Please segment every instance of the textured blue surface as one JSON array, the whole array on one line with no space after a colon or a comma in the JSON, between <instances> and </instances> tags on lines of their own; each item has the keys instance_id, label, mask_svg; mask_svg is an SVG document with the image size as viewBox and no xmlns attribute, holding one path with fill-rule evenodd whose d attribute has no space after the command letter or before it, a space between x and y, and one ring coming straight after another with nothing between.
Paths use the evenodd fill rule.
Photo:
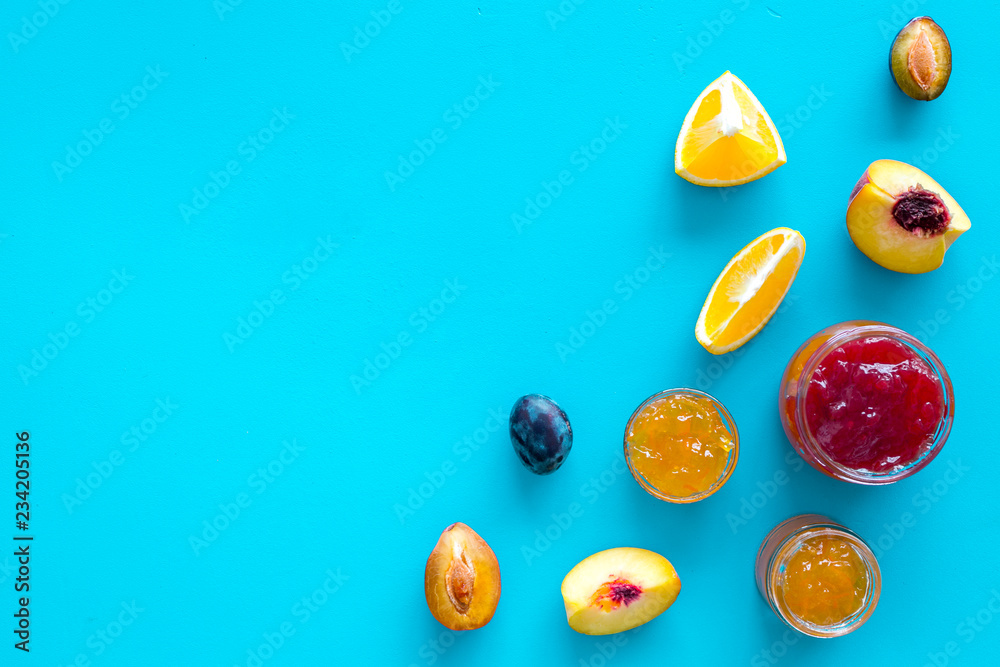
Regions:
<instances>
[{"instance_id":1,"label":"textured blue surface","mask_svg":"<svg viewBox=\"0 0 1000 667\"><path fill-rule=\"evenodd\" d=\"M932 654L955 665L992 665L1000 645L1000 585L995 440L998 304L994 177L996 2L729 2L699 3L301 2L182 0L166 3L9 0L1 9L4 120L2 422L6 435L0 517L13 524L13 432L30 429L33 445L32 656L15 651L5 625L0 664L119 665L361 665L925 664ZM805 338L826 325L852 318L878 319L924 336L952 373L958 405L951 441L927 470L890 488L861 488L825 478L799 462L780 431L775 402L782 365ZM802 511L828 513L880 548L884 585L878 610L859 633L835 641L793 640L756 594L752 572L755 549L772 524ZM729 484L694 506L670 506L644 493L618 464L624 425L635 406L659 389L686 385L708 390L727 406L741 430L741 458ZM960 201L974 223L938 271L918 277L885 272L854 249L843 224L848 194L867 164L881 157L920 163ZM789 163L759 182L725 191L694 187L673 175L673 147L682 118L698 92L728 68L749 84L783 133ZM809 243L805 262L782 311L743 351L714 359L696 344L692 328L705 294L723 264L750 239L780 224L801 230ZM649 547L672 560L684 587L668 614L614 642L577 635L566 624L559 589L563 575L587 554L614 546ZM444 526L467 522L494 547L503 573L503 599L490 626L456 637L436 623L424 605L423 563ZM932 103L914 103L896 89L886 67L895 30L917 12L933 15L952 39L955 69L946 93ZM573 421L574 453L555 475L533 476L513 456L504 421L516 397L535 391L555 398ZM12 626L14 576L2 556L0 614Z\"/></svg>"}]
</instances>

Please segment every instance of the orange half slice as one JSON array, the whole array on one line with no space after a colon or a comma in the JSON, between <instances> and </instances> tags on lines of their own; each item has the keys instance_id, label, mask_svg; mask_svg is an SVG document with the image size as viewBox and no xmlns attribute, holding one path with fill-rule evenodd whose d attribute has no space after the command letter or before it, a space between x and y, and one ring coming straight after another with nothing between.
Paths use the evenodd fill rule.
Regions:
<instances>
[{"instance_id":1,"label":"orange half slice","mask_svg":"<svg viewBox=\"0 0 1000 667\"><path fill-rule=\"evenodd\" d=\"M675 171L681 177L698 185L714 187L734 186L761 178L786 162L786 156L780 136L764 108L746 85L730 72L726 71L700 94L685 117L675 148Z\"/></svg>"},{"instance_id":2,"label":"orange half slice","mask_svg":"<svg viewBox=\"0 0 1000 667\"><path fill-rule=\"evenodd\" d=\"M732 258L713 285L700 313L695 330L697 341L711 353L718 355L727 353L743 345L760 331L777 310L797 275L805 252L805 240L799 232L788 228L780 227L767 232L750 243Z\"/></svg>"}]
</instances>

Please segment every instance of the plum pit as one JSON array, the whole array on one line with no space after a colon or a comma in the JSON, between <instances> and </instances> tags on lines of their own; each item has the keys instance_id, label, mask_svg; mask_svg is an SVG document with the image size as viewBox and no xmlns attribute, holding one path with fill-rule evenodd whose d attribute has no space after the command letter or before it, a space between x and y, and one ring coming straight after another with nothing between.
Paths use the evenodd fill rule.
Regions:
<instances>
[{"instance_id":1,"label":"plum pit","mask_svg":"<svg viewBox=\"0 0 1000 667\"><path fill-rule=\"evenodd\" d=\"M445 575L446 587L450 601L457 612L463 615L467 614L472 603L475 580L475 567L463 549L452 562Z\"/></svg>"}]
</instances>

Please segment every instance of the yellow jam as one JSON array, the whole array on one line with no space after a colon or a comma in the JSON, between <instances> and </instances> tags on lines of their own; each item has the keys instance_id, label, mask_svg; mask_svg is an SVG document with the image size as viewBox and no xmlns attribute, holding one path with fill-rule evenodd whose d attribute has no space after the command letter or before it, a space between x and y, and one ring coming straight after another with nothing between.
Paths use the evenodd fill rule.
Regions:
<instances>
[{"instance_id":1,"label":"yellow jam","mask_svg":"<svg viewBox=\"0 0 1000 667\"><path fill-rule=\"evenodd\" d=\"M629 457L634 473L640 475L659 492L673 498L686 498L704 493L725 477L730 454L736 443L711 398L694 395L669 394L646 403L633 418L627 436Z\"/></svg>"},{"instance_id":2,"label":"yellow jam","mask_svg":"<svg viewBox=\"0 0 1000 667\"><path fill-rule=\"evenodd\" d=\"M828 627L838 625L855 615L864 607L871 583L867 567L854 546L844 538L834 535L819 535L805 539L795 553L790 556L779 584L784 604L792 615L805 622L817 626Z\"/></svg>"}]
</instances>

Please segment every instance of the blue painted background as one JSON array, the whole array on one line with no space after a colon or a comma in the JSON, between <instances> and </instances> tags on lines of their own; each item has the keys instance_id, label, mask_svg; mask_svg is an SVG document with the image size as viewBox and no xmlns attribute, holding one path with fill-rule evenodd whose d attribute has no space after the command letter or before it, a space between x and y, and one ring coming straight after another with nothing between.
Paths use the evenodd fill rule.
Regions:
<instances>
[{"instance_id":1,"label":"blue painted background","mask_svg":"<svg viewBox=\"0 0 1000 667\"><path fill-rule=\"evenodd\" d=\"M15 651L5 626L0 663L66 665L646 665L692 665L992 664L1000 646L998 534L995 439L998 302L995 209L995 29L999 3L727 1L708 3L491 2L290 2L186 0L164 3L10 0L0 11L3 71L2 390L7 471L0 470L3 521L13 522L13 432L30 429L33 446L32 654ZM939 459L915 477L887 488L861 488L822 477L795 457L781 432L775 406L779 373L798 344L825 325L852 318L878 319L921 335L946 363L955 385L958 419ZM846 638L820 642L787 634L756 593L752 572L755 549L774 523L803 511L828 513L878 546L884 579L881 603L866 627ZM626 419L645 397L673 385L704 388L724 402L741 428L741 460L724 490L694 506L671 506L647 495L615 466ZM961 202L974 224L934 273L913 277L884 271L854 248L843 225L848 193L867 164L881 157L921 164ZM728 68L746 81L776 121L789 163L761 181L728 191L695 187L673 175L673 148L682 118L699 91ZM754 236L782 224L802 231L809 244L805 262L780 314L742 351L716 359L697 346L692 329L706 292L724 263ZM566 625L559 584L574 563L615 545L651 548L672 560L684 584L679 600L663 617L615 640L577 635ZM487 628L457 636L440 627L425 607L423 565L441 530L455 520L470 524L493 546L502 568L503 596ZM574 452L558 473L542 479L524 471L492 417L531 391L555 397L575 426ZM913 103L895 88L885 62L894 32L915 13L933 15L952 40L955 70L946 93L934 103ZM0 557L0 617L15 610L9 556Z\"/></svg>"}]
</instances>

